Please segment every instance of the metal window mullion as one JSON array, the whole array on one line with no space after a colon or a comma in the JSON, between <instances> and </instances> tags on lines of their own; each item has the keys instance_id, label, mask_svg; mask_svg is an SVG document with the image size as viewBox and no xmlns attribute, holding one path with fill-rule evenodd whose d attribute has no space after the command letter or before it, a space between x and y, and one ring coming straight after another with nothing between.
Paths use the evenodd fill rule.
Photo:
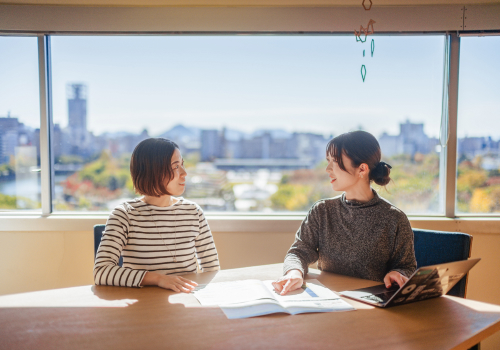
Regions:
<instances>
[{"instance_id":1,"label":"metal window mullion","mask_svg":"<svg viewBox=\"0 0 500 350\"><path fill-rule=\"evenodd\" d=\"M456 33L450 35L451 39L449 66L449 86L448 109L448 118L449 138L446 149L446 168L445 207L445 216L453 219L456 215L456 188L457 166L457 126L458 104L459 80L459 67L460 45L460 39Z\"/></svg>"},{"instance_id":2,"label":"metal window mullion","mask_svg":"<svg viewBox=\"0 0 500 350\"><path fill-rule=\"evenodd\" d=\"M38 35L38 50L39 72L40 113L40 156L41 178L41 197L42 215L49 215L52 211L52 184L53 178L52 173L53 169L52 162L51 145L50 138L51 134L52 116L51 71L50 48L50 37L47 35Z\"/></svg>"}]
</instances>

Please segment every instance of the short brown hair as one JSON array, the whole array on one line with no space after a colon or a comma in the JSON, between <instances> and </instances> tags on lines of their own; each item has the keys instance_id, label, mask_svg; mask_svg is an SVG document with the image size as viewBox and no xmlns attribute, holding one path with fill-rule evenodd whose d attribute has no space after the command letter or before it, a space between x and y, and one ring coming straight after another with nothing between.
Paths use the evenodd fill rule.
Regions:
<instances>
[{"instance_id":1,"label":"short brown hair","mask_svg":"<svg viewBox=\"0 0 500 350\"><path fill-rule=\"evenodd\" d=\"M382 186L387 185L390 181L390 167L381 161L381 151L379 143L373 135L364 131L359 130L342 134L329 141L326 148L326 153L332 157L343 171L347 171L342 158L343 153L351 160L352 167L357 168L363 163L367 164L369 168L369 179Z\"/></svg>"},{"instance_id":2,"label":"short brown hair","mask_svg":"<svg viewBox=\"0 0 500 350\"><path fill-rule=\"evenodd\" d=\"M178 145L173 141L163 138L150 138L140 142L135 148L132 154L130 164L130 171L135 191L143 195L158 197L162 195L170 195L166 188L165 179L169 181L174 177L171 165L171 160L175 149L179 149Z\"/></svg>"}]
</instances>

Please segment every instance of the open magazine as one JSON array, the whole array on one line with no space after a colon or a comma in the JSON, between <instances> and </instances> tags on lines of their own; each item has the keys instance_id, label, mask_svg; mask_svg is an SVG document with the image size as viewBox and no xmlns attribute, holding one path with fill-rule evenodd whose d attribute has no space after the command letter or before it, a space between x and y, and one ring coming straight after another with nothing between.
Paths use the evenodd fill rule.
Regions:
<instances>
[{"instance_id":1,"label":"open magazine","mask_svg":"<svg viewBox=\"0 0 500 350\"><path fill-rule=\"evenodd\" d=\"M302 313L344 311L355 310L352 306L343 300L335 293L324 286L318 281L314 280L306 280L302 288L288 293L284 296L279 295L274 289L271 281L249 280L213 283L198 286L193 293L202 306L219 306L229 319L245 318L276 313L287 313L292 315Z\"/></svg>"}]
</instances>

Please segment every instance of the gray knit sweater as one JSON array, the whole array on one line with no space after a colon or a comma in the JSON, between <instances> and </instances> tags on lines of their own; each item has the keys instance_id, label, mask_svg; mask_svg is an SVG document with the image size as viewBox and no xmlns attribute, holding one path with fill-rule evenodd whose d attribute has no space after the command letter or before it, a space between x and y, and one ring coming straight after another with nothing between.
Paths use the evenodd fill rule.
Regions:
<instances>
[{"instance_id":1,"label":"gray knit sweater","mask_svg":"<svg viewBox=\"0 0 500 350\"><path fill-rule=\"evenodd\" d=\"M329 199L320 200L314 204L296 234L296 239L286 255L284 266L284 274L292 269L299 269L305 276L309 265L317 261L319 270L371 280L382 281L387 273L394 270L408 277L416 270L416 261L414 252L413 233L408 218L403 212L381 197L373 190L375 197L368 202L362 203L345 200L345 194Z\"/></svg>"}]
</instances>

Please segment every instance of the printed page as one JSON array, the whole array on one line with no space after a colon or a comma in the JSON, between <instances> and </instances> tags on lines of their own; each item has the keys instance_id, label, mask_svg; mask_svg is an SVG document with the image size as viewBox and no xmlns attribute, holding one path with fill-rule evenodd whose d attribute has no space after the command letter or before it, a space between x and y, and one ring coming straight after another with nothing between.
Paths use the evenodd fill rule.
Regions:
<instances>
[{"instance_id":1,"label":"printed page","mask_svg":"<svg viewBox=\"0 0 500 350\"><path fill-rule=\"evenodd\" d=\"M354 308L348 303L343 300L335 293L323 285L318 280L313 279L309 280L306 280L302 288L290 292L283 296L276 291L272 285L272 281L263 281L264 285L268 288L275 298L289 313L294 314L308 312L324 312L339 311L354 310Z\"/></svg>"},{"instance_id":2,"label":"printed page","mask_svg":"<svg viewBox=\"0 0 500 350\"><path fill-rule=\"evenodd\" d=\"M217 306L237 303L241 303L255 301L261 299L274 299L273 293L268 290L260 280L243 280L241 281L211 283L197 286L193 293L202 306Z\"/></svg>"},{"instance_id":3,"label":"printed page","mask_svg":"<svg viewBox=\"0 0 500 350\"><path fill-rule=\"evenodd\" d=\"M312 279L310 280L306 280L302 288L290 292L283 296L278 293L272 285L272 281L265 281L263 282L266 287L276 300L280 302L303 301L311 301L339 299L340 297L335 293L323 285L316 279Z\"/></svg>"}]
</instances>

